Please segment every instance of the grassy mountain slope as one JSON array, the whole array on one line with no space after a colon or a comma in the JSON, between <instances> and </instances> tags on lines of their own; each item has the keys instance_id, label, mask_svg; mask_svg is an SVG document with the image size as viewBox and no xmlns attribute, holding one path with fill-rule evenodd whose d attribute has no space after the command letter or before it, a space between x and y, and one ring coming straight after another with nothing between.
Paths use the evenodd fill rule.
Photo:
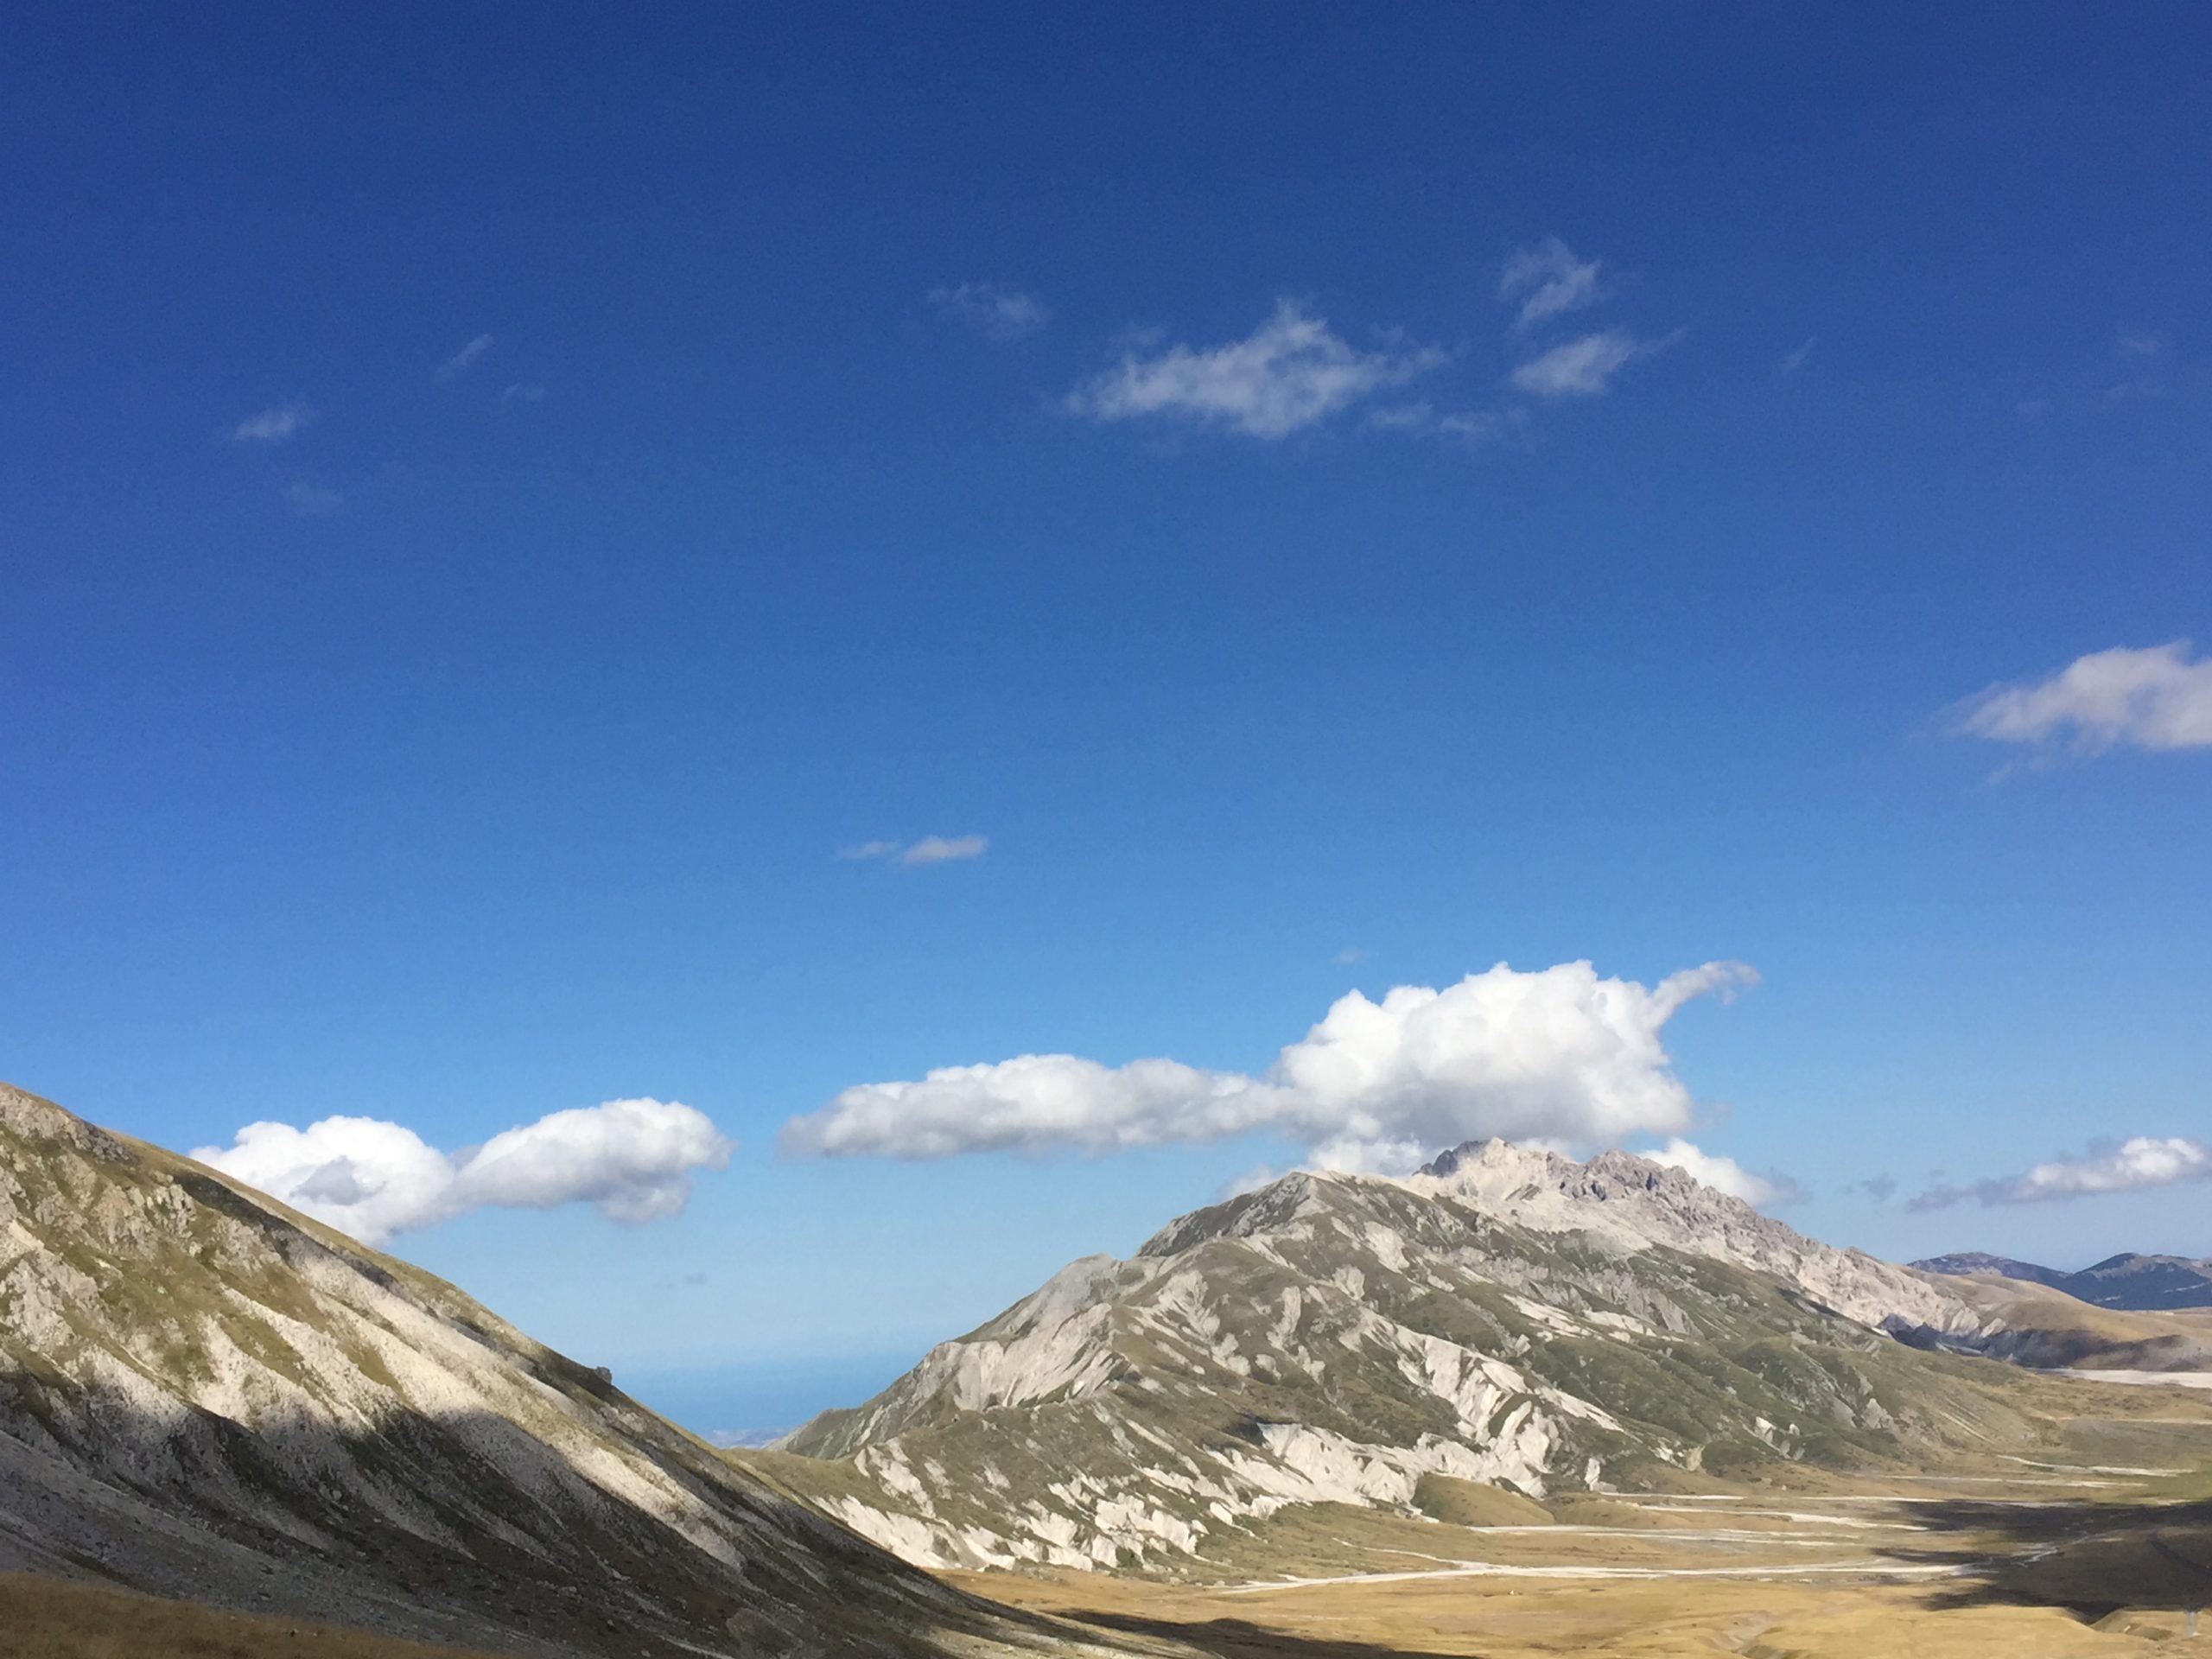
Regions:
<instances>
[{"instance_id":1,"label":"grassy mountain slope","mask_svg":"<svg viewBox=\"0 0 2212 1659\"><path fill-rule=\"evenodd\" d=\"M0 1085L0 1569L22 1569L452 1643L549 1654L799 1653L994 1654L1060 1646L1058 1636L918 1574L632 1402L604 1377L537 1344L445 1283L371 1250L188 1160L92 1127L45 1100Z\"/></svg>"}]
</instances>

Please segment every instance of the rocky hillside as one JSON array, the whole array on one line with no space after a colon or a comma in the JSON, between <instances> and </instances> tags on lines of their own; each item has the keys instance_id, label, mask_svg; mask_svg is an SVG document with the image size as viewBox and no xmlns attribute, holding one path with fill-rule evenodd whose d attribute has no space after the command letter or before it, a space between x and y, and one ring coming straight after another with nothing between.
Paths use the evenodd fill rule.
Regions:
<instances>
[{"instance_id":1,"label":"rocky hillside","mask_svg":"<svg viewBox=\"0 0 2212 1659\"><path fill-rule=\"evenodd\" d=\"M1071 1649L1065 1633L958 1595L892 1559L638 1406L600 1375L540 1346L446 1284L360 1246L194 1164L92 1127L48 1103L0 1084L0 1569L27 1569L452 1643L548 1655L1001 1654Z\"/></svg>"},{"instance_id":2,"label":"rocky hillside","mask_svg":"<svg viewBox=\"0 0 2212 1659\"><path fill-rule=\"evenodd\" d=\"M1985 1364L1904 1344L1978 1341L1990 1321L1946 1282L1818 1243L1672 1169L1615 1153L1586 1163L1494 1142L1457 1149L1406 1181L1301 1173L1173 1223L1130 1260L1085 1259L969 1336L943 1344L874 1402L816 1419L765 1460L852 1526L915 1561L937 1565L1203 1567L1232 1559L1285 1512L1324 1503L1414 1511L1458 1482L1528 1494L1626 1486L1783 1459L1871 1465L1957 1442L2001 1443L2025 1433Z\"/></svg>"}]
</instances>

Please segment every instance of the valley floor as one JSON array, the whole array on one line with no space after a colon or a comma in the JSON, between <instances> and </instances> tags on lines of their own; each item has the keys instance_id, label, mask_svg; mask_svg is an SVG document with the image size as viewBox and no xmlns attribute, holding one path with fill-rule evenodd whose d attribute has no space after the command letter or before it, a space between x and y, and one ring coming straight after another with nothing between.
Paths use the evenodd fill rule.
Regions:
<instances>
[{"instance_id":1,"label":"valley floor","mask_svg":"<svg viewBox=\"0 0 2212 1659\"><path fill-rule=\"evenodd\" d=\"M1406 1654L1516 1659L1572 1653L1646 1656L1737 1654L1755 1659L1859 1659L1892 1653L1935 1659L1983 1656L2212 1655L2212 1485L2204 1477L2134 1465L2015 1464L2008 1473L1589 1500L1560 1506L1559 1523L1425 1527L1424 1548L1405 1537L1387 1544L1363 1511L1313 1516L1317 1544L1333 1524L1359 1534L1363 1558L1398 1557L1359 1573L1286 1571L1239 1581L1166 1584L1095 1574L959 1576L964 1586L1006 1602L1086 1621L1104 1630L1184 1642L1233 1659L1373 1659ZM2196 1642L2185 1637L2188 1609L2207 1608Z\"/></svg>"}]
</instances>

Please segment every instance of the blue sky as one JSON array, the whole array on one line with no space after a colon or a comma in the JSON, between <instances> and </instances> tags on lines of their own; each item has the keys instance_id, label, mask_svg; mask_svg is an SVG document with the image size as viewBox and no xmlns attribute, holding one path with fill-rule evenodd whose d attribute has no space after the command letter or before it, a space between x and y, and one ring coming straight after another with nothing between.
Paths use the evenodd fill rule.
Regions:
<instances>
[{"instance_id":1,"label":"blue sky","mask_svg":"<svg viewBox=\"0 0 2212 1659\"><path fill-rule=\"evenodd\" d=\"M1077 1254L1117 1251L1258 1168L1294 1166L1369 1103L1269 1071L1344 995L1573 964L1637 988L1710 962L1749 963L1758 983L1633 1029L1681 1095L1632 1109L1546 1048L1530 1112L1643 1147L1673 1136L1803 1189L1780 1213L1815 1234L1899 1256L1981 1246L2077 1265L2122 1247L2212 1252L2190 1153L2098 1144L2212 1139L2211 735L2210 641L2212 177L2197 84L2212 23L2196 8L1960 10L1619 7L1127 7L1046 19L1005 9L14 9L1 24L0 652L0 1072L111 1125L179 1147L230 1147L244 1125L378 1119L442 1154L610 1100L687 1104L604 1145L568 1118L502 1164L436 1161L395 1245L578 1356L649 1378L730 1377L728 1411L756 1419L973 1325ZM857 1089L1037 1053L1096 1061L1069 1110L1148 1145L1049 1135L988 1074L1012 1128L944 1158L779 1154L779 1129ZM1159 1056L1265 1109L1222 1139L1171 1097L1115 1117L1127 1062ZM2053 1160L2128 1191L2044 1199L2020 1179ZM1376 1132L1422 1135L1457 1109L1434 1090ZM989 1116L959 1093L930 1098L955 1125Z\"/></svg>"}]
</instances>

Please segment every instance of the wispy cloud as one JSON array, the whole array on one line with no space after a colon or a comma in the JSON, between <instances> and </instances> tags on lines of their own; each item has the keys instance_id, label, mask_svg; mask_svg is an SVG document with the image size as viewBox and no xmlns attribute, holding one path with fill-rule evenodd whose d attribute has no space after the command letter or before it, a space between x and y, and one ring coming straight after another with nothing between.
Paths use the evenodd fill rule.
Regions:
<instances>
[{"instance_id":1,"label":"wispy cloud","mask_svg":"<svg viewBox=\"0 0 2212 1659\"><path fill-rule=\"evenodd\" d=\"M490 350L493 343L493 335L483 333L471 339L435 371L434 378L439 384L449 383L465 373Z\"/></svg>"},{"instance_id":2,"label":"wispy cloud","mask_svg":"<svg viewBox=\"0 0 2212 1659\"><path fill-rule=\"evenodd\" d=\"M988 850L988 837L978 834L950 837L931 834L911 843L893 840L872 840L841 849L836 855L842 860L892 861L910 868L982 857Z\"/></svg>"},{"instance_id":3,"label":"wispy cloud","mask_svg":"<svg viewBox=\"0 0 2212 1659\"><path fill-rule=\"evenodd\" d=\"M1555 346L1514 370L1510 379L1516 388L1544 399L1595 397L1607 392L1613 377L1628 363L1656 348L1653 343L1641 342L1624 330L1612 329L1586 335Z\"/></svg>"},{"instance_id":4,"label":"wispy cloud","mask_svg":"<svg viewBox=\"0 0 2212 1659\"><path fill-rule=\"evenodd\" d=\"M295 514L303 517L324 517L341 512L345 505L345 498L339 493L323 486L302 480L294 482L284 490L283 498L286 507Z\"/></svg>"},{"instance_id":5,"label":"wispy cloud","mask_svg":"<svg viewBox=\"0 0 2212 1659\"><path fill-rule=\"evenodd\" d=\"M984 283L963 283L955 286L942 286L930 290L926 300L941 315L961 323L989 340L1005 344L1036 334L1049 322L1050 313L1041 301L1030 294Z\"/></svg>"},{"instance_id":6,"label":"wispy cloud","mask_svg":"<svg viewBox=\"0 0 2212 1659\"><path fill-rule=\"evenodd\" d=\"M1781 364L1781 372L1786 375L1795 373L1804 366L1810 358L1817 340L1810 337L1785 356Z\"/></svg>"},{"instance_id":7,"label":"wispy cloud","mask_svg":"<svg viewBox=\"0 0 2212 1659\"><path fill-rule=\"evenodd\" d=\"M892 857L903 850L904 843L897 841L879 839L862 842L840 849L837 854L838 859L849 861L869 861Z\"/></svg>"},{"instance_id":8,"label":"wispy cloud","mask_svg":"<svg viewBox=\"0 0 2212 1659\"><path fill-rule=\"evenodd\" d=\"M910 868L981 858L988 849L988 837L978 834L951 837L931 835L907 847L899 855L899 863Z\"/></svg>"},{"instance_id":9,"label":"wispy cloud","mask_svg":"<svg viewBox=\"0 0 2212 1659\"><path fill-rule=\"evenodd\" d=\"M290 438L315 419L315 411L300 403L270 406L241 422L232 433L233 441L249 442L276 442Z\"/></svg>"},{"instance_id":10,"label":"wispy cloud","mask_svg":"<svg viewBox=\"0 0 2212 1659\"><path fill-rule=\"evenodd\" d=\"M1370 959L1373 954L1371 950L1362 947L1349 946L1338 950L1332 959L1336 964L1344 966L1357 965Z\"/></svg>"},{"instance_id":11,"label":"wispy cloud","mask_svg":"<svg viewBox=\"0 0 2212 1659\"><path fill-rule=\"evenodd\" d=\"M328 1116L302 1128L275 1122L253 1122L238 1130L231 1147L201 1147L190 1155L372 1245L486 1206L550 1208L581 1202L594 1204L608 1219L632 1225L677 1214L688 1201L694 1171L724 1167L735 1147L702 1112L684 1104L641 1097L559 1111L495 1135L481 1146L442 1153L399 1122L356 1116Z\"/></svg>"},{"instance_id":12,"label":"wispy cloud","mask_svg":"<svg viewBox=\"0 0 2212 1659\"><path fill-rule=\"evenodd\" d=\"M1502 300L1521 299L1517 323L1524 327L1592 303L1599 297L1599 261L1578 259L1560 239L1553 236L1535 245L1517 251L1504 263L1497 290Z\"/></svg>"},{"instance_id":13,"label":"wispy cloud","mask_svg":"<svg viewBox=\"0 0 2212 1659\"><path fill-rule=\"evenodd\" d=\"M1247 338L1199 350L1179 343L1152 356L1125 355L1118 365L1078 388L1065 400L1069 411L1103 423L1160 416L1217 426L1271 441L1306 429L1385 387L1403 383L1442 364L1446 354L1433 347L1366 352L1356 349L1294 300L1283 299L1268 319Z\"/></svg>"},{"instance_id":14,"label":"wispy cloud","mask_svg":"<svg viewBox=\"0 0 2212 1659\"><path fill-rule=\"evenodd\" d=\"M1430 403L1422 401L1377 408L1366 417L1369 424L1380 429L1455 441L1475 448L1503 437L1519 416L1519 411L1485 410L1440 411Z\"/></svg>"},{"instance_id":15,"label":"wispy cloud","mask_svg":"<svg viewBox=\"0 0 2212 1659\"><path fill-rule=\"evenodd\" d=\"M2060 1159L2038 1165L2022 1173L1961 1185L1942 1185L1931 1187L1912 1198L1907 1207L1916 1211L1942 1209L1971 1198L1985 1205L2012 1205L2107 1193L2148 1190L2190 1181L2212 1179L2212 1147L2183 1137L2135 1137L2119 1143L2101 1143L2079 1158Z\"/></svg>"},{"instance_id":16,"label":"wispy cloud","mask_svg":"<svg viewBox=\"0 0 2212 1659\"><path fill-rule=\"evenodd\" d=\"M1651 985L1599 977L1587 961L1521 973L1502 964L1441 989L1400 985L1378 1001L1350 992L1261 1076L1209 1070L1158 1057L1112 1066L1071 1054L1038 1054L932 1071L921 1079L858 1084L782 1129L782 1145L798 1154L931 1158L981 1150L1109 1149L1166 1143L1211 1141L1263 1128L1301 1143L1311 1159L1336 1168L1409 1167L1436 1148L1494 1135L1617 1144L1626 1135L1679 1135L1690 1122L1693 1098L1671 1070L1662 1028L1683 1005L1706 994L1726 995L1757 978L1740 963L1711 963Z\"/></svg>"},{"instance_id":17,"label":"wispy cloud","mask_svg":"<svg viewBox=\"0 0 2212 1659\"><path fill-rule=\"evenodd\" d=\"M2063 742L2080 753L2097 753L2120 745L2158 752L2212 746L2212 658L2193 659L2189 641L2178 640L2148 649L2116 648L2084 655L2040 681L1997 684L1949 710L1946 725L1956 734L2047 749Z\"/></svg>"},{"instance_id":18,"label":"wispy cloud","mask_svg":"<svg viewBox=\"0 0 2212 1659\"><path fill-rule=\"evenodd\" d=\"M503 406L518 404L534 404L544 401L548 389L541 383L531 381L513 383L506 386L500 394L499 402Z\"/></svg>"},{"instance_id":19,"label":"wispy cloud","mask_svg":"<svg viewBox=\"0 0 2212 1659\"><path fill-rule=\"evenodd\" d=\"M2119 348L2122 355L2139 359L2153 358L2162 354L2167 345L2165 336L2157 334L2143 333L2139 334L2124 334L2119 340Z\"/></svg>"}]
</instances>

